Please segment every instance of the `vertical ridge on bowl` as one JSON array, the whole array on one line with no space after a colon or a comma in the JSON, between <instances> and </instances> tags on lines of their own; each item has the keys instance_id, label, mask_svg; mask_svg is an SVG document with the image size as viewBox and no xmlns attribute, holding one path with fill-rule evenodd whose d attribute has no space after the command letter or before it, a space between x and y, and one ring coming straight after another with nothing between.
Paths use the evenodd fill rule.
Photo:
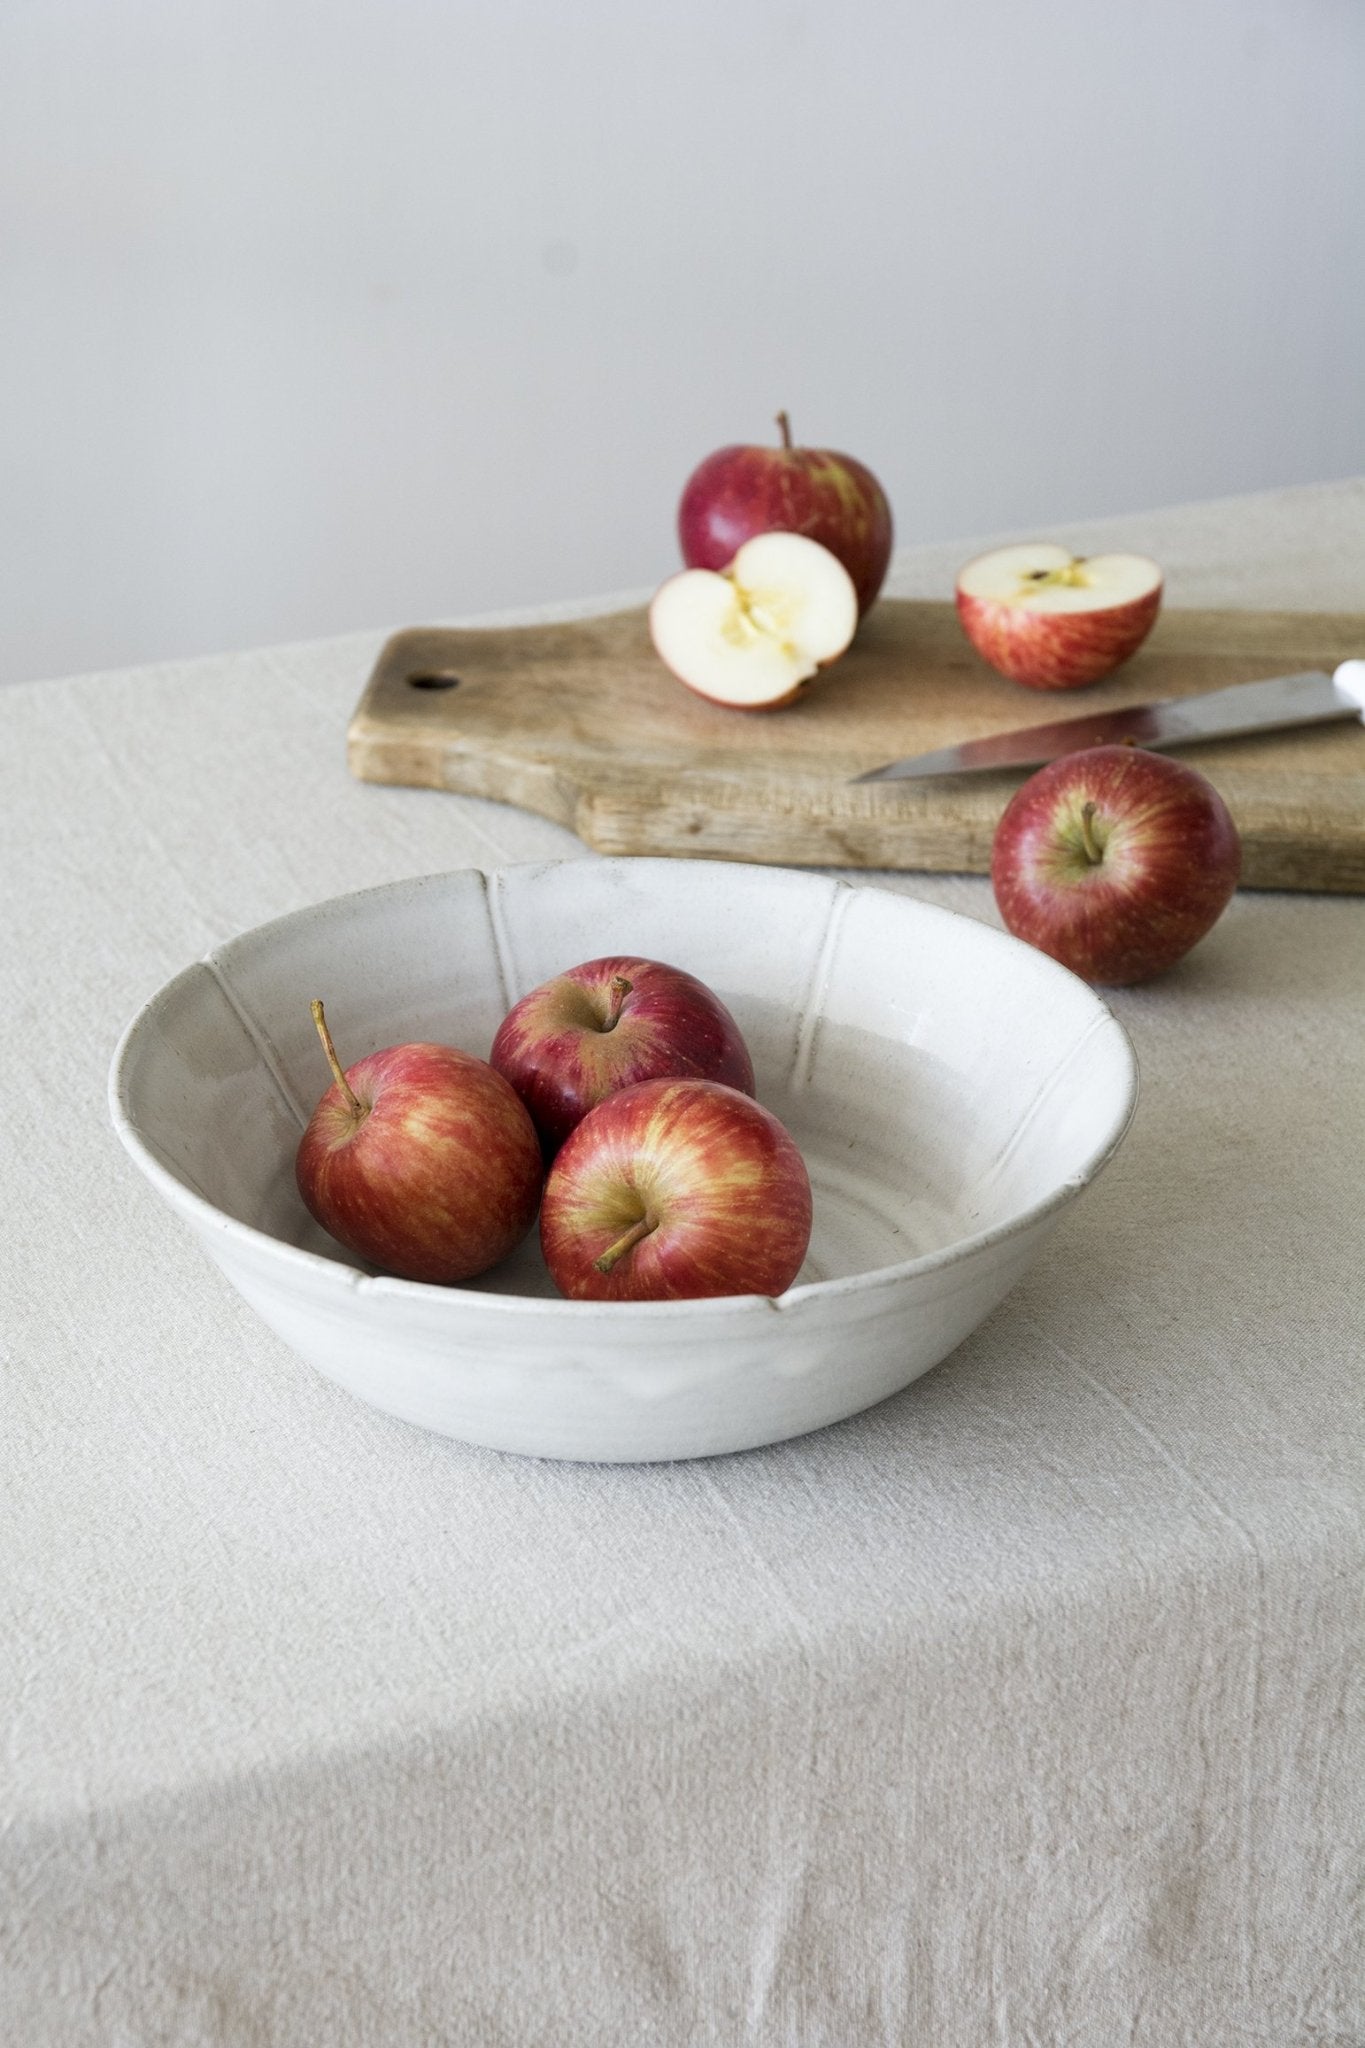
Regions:
<instances>
[{"instance_id":1,"label":"vertical ridge on bowl","mask_svg":"<svg viewBox=\"0 0 1365 2048\"><path fill-rule=\"evenodd\" d=\"M210 953L204 962L253 1043L262 1065L273 1081L285 1105L297 1122L300 1132L306 1127L311 1113L291 1084L276 1046L265 1023L253 1015L249 1006L237 993L217 953Z\"/></svg>"},{"instance_id":2,"label":"vertical ridge on bowl","mask_svg":"<svg viewBox=\"0 0 1365 2048\"><path fill-rule=\"evenodd\" d=\"M973 1199L979 1203L991 1189L1005 1178L1021 1148L1028 1143L1040 1116L1057 1102L1058 1096L1067 1083L1075 1084L1078 1073L1092 1049L1097 1047L1106 1026L1114 1021L1104 1014L1094 1016L1064 1053L1058 1065L1047 1073L1004 1144L972 1188ZM1088 1098L1089 1091L1080 1091Z\"/></svg>"},{"instance_id":3,"label":"vertical ridge on bowl","mask_svg":"<svg viewBox=\"0 0 1365 2048\"><path fill-rule=\"evenodd\" d=\"M530 985L523 985L516 974L506 918L502 884L504 871L496 871L484 878L490 930L498 976L500 1005L505 1016L528 990Z\"/></svg>"},{"instance_id":4,"label":"vertical ridge on bowl","mask_svg":"<svg viewBox=\"0 0 1365 2048\"><path fill-rule=\"evenodd\" d=\"M797 1018L794 1050L787 1083L793 1093L804 1092L808 1088L815 1040L828 990L842 922L854 892L846 883L835 883L835 893L830 899L820 946Z\"/></svg>"},{"instance_id":5,"label":"vertical ridge on bowl","mask_svg":"<svg viewBox=\"0 0 1365 2048\"><path fill-rule=\"evenodd\" d=\"M210 956L214 970L240 1011L270 1040L291 1093L311 1110L328 1082L309 1008L313 996L325 1000L343 1066L388 1044L433 1038L485 1056L504 1009L500 969L489 909L487 879L479 870L463 870L451 876L424 877L339 898L295 913L228 941Z\"/></svg>"}]
</instances>

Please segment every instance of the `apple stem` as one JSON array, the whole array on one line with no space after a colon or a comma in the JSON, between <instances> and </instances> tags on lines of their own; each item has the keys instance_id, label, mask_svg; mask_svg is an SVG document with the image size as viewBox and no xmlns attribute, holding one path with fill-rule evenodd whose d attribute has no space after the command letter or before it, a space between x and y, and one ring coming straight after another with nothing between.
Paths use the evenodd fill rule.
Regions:
<instances>
[{"instance_id":1,"label":"apple stem","mask_svg":"<svg viewBox=\"0 0 1365 2048\"><path fill-rule=\"evenodd\" d=\"M657 1219L647 1214L639 1219L612 1245L593 1261L595 1269L602 1274L609 1274L620 1258L657 1227Z\"/></svg>"},{"instance_id":2,"label":"apple stem","mask_svg":"<svg viewBox=\"0 0 1365 2048\"><path fill-rule=\"evenodd\" d=\"M1101 864L1103 855L1103 850L1093 831L1093 822L1096 812L1096 804L1092 801L1087 801L1081 808L1081 836L1083 848L1088 862L1093 865Z\"/></svg>"},{"instance_id":3,"label":"apple stem","mask_svg":"<svg viewBox=\"0 0 1365 2048\"><path fill-rule=\"evenodd\" d=\"M614 1029L620 1018L625 998L632 992L633 986L632 981L618 974L611 983L611 1004L606 1018L601 1027L602 1032L609 1032Z\"/></svg>"},{"instance_id":4,"label":"apple stem","mask_svg":"<svg viewBox=\"0 0 1365 2048\"><path fill-rule=\"evenodd\" d=\"M776 421L781 437L781 445L784 450L789 450L793 446L789 418L787 411L783 410L776 415Z\"/></svg>"},{"instance_id":5,"label":"apple stem","mask_svg":"<svg viewBox=\"0 0 1365 2048\"><path fill-rule=\"evenodd\" d=\"M322 1000L314 999L311 1004L311 1013L336 1084L347 1102L355 1119L359 1122L366 1114L364 1106L351 1088L339 1061L326 1020Z\"/></svg>"}]
</instances>

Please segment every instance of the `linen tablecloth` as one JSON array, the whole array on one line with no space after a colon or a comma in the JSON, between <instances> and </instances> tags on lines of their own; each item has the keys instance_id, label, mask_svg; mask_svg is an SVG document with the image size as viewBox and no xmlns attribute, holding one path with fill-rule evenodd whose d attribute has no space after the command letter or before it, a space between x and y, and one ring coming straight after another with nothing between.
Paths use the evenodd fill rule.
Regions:
<instances>
[{"instance_id":1,"label":"linen tablecloth","mask_svg":"<svg viewBox=\"0 0 1365 2048\"><path fill-rule=\"evenodd\" d=\"M1365 900L1246 894L1170 977L1112 999L1140 1055L1144 1095L1130 1139L1013 1297L941 1369L872 1413L779 1449L668 1468L577 1467L518 1460L431 1437L373 1414L299 1364L234 1295L124 1158L106 1120L105 1071L120 1026L161 980L236 931L326 895L421 871L588 853L560 828L490 803L350 783L342 737L379 634L0 692L0 981L6 1062L0 1097L4 1789L0 1860L0 2039L33 2048L160 2043L601 2048L647 2043L940 2048L1359 2048L1365 2033L1358 1899L1363 1845L1360 1364L1365 1347ZM1062 538L1145 547L1169 566L1169 601L1365 608L1365 489L1356 482L1077 528ZM902 553L893 588L944 596L967 546ZM897 875L885 884L993 922L984 881Z\"/></svg>"}]
</instances>

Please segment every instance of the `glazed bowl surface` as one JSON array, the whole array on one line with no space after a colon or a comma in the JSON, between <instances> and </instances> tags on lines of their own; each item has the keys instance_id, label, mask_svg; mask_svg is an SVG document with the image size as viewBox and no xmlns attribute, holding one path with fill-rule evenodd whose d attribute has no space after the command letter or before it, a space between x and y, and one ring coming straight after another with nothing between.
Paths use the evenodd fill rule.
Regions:
<instances>
[{"instance_id":1,"label":"glazed bowl surface","mask_svg":"<svg viewBox=\"0 0 1365 2048\"><path fill-rule=\"evenodd\" d=\"M740 1450L789 1438L858 1412L899 1390L946 1357L1010 1292L1064 1212L1120 1144L1136 1103L1136 1066L1126 1034L1090 988L1038 952L987 926L897 893L786 869L691 861L578 859L484 873L470 869L391 884L308 907L236 938L167 982L126 1028L109 1078L112 1119L131 1157L245 1299L298 1355L357 1396L406 1421L504 1451L585 1460L666 1460ZM754 1059L759 1099L787 1125L805 1156L815 1194L811 1251L796 1284L782 1297L603 1305L560 1299L545 1271L534 1232L508 1262L460 1289L425 1286L364 1271L311 1220L295 1189L293 1163L299 1135L327 1080L308 1005L321 995L345 1062L406 1039L435 1039L486 1056L499 1021L521 994L577 962L619 952L663 959L699 975L734 1011Z\"/></svg>"}]
</instances>

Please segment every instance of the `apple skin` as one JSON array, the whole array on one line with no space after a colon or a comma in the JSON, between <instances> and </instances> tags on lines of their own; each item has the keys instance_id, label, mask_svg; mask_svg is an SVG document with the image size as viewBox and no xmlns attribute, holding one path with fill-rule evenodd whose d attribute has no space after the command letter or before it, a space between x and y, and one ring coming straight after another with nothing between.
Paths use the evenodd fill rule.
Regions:
<instances>
[{"instance_id":1,"label":"apple skin","mask_svg":"<svg viewBox=\"0 0 1365 2048\"><path fill-rule=\"evenodd\" d=\"M708 1080L670 1079L641 1083L610 1096L577 1125L551 1168L542 1205L541 1245L551 1276L562 1292L573 1299L634 1301L782 1293L795 1281L808 1248L812 1217L810 1182L798 1148L777 1118L748 1096ZM597 1262L637 1232L637 1236L604 1272Z\"/></svg>"},{"instance_id":2,"label":"apple skin","mask_svg":"<svg viewBox=\"0 0 1365 2048\"><path fill-rule=\"evenodd\" d=\"M485 1062L450 1046L411 1042L378 1051L347 1069L346 1081L363 1111L359 1118L335 1082L320 1099L298 1147L295 1178L309 1213L348 1250L390 1275L448 1286L472 1278L511 1253L535 1221L543 1180L543 1157L531 1118L511 1086Z\"/></svg>"},{"instance_id":3,"label":"apple skin","mask_svg":"<svg viewBox=\"0 0 1365 2048\"><path fill-rule=\"evenodd\" d=\"M1084 612L1032 612L1020 605L977 597L956 589L956 606L964 631L977 652L999 673L1029 688L1063 690L1086 686L1106 676L1135 653L1155 624L1162 598L1162 585L1128 602Z\"/></svg>"},{"instance_id":4,"label":"apple skin","mask_svg":"<svg viewBox=\"0 0 1365 2048\"><path fill-rule=\"evenodd\" d=\"M846 568L854 583L860 618L872 607L884 581L893 545L892 513L882 486L862 463L837 451L791 446L785 415L778 415L784 443L778 446L735 444L717 450L700 464L685 484L678 511L678 534L686 566L724 571L745 541L763 532L778 530L802 534L825 546Z\"/></svg>"},{"instance_id":5,"label":"apple skin","mask_svg":"<svg viewBox=\"0 0 1365 2048\"><path fill-rule=\"evenodd\" d=\"M1185 763L1134 746L1096 747L1062 757L1037 772L1016 792L995 830L991 874L996 900L1007 929L1091 982L1118 987L1146 980L1175 964L1212 928L1234 893L1242 864L1239 834L1223 800L1207 779ZM1100 858L1094 861L1086 851L1086 831Z\"/></svg>"},{"instance_id":6,"label":"apple skin","mask_svg":"<svg viewBox=\"0 0 1365 2048\"><path fill-rule=\"evenodd\" d=\"M753 1067L744 1039L731 1013L714 993L690 973L657 961L622 955L607 956L579 965L533 989L515 1005L499 1027L490 1052L490 1065L511 1084L529 1111L550 1155L591 1109L616 1090L657 1078L684 1076L716 1081L749 1095L755 1093ZM620 981L629 983L628 991L616 993Z\"/></svg>"}]
</instances>

